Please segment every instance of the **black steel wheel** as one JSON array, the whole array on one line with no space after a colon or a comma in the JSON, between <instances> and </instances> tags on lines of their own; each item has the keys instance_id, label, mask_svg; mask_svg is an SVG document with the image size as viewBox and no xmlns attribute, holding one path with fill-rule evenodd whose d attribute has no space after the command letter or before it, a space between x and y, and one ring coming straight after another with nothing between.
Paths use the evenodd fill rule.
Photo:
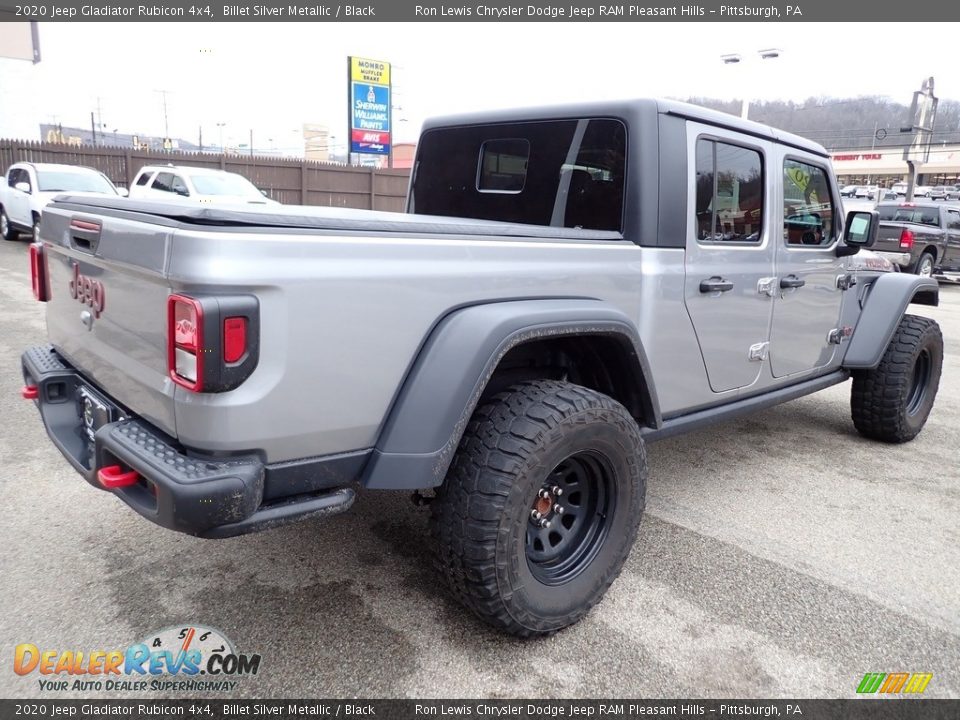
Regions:
<instances>
[{"instance_id":1,"label":"black steel wheel","mask_svg":"<svg viewBox=\"0 0 960 720\"><path fill-rule=\"evenodd\" d=\"M854 373L851 400L852 417L857 430L866 437L892 443L901 443L911 440L922 430L932 409L938 389L943 359L943 339L938 323L928 318L906 315L902 319L878 366L870 370L861 370Z\"/></svg>"},{"instance_id":2,"label":"black steel wheel","mask_svg":"<svg viewBox=\"0 0 960 720\"><path fill-rule=\"evenodd\" d=\"M645 451L637 422L624 407L608 396L567 382L539 380L517 384L474 412L450 469L431 506L431 525L438 565L454 596L489 624L521 637L548 634L579 621L603 596L620 571L634 542L643 510L647 467Z\"/></svg>"},{"instance_id":3,"label":"black steel wheel","mask_svg":"<svg viewBox=\"0 0 960 720\"><path fill-rule=\"evenodd\" d=\"M540 489L533 503L525 540L526 556L531 573L541 582L547 585L561 585L574 578L592 562L609 529L608 518L614 513L616 500L612 469L607 459L592 452L583 452L565 459L548 477Z\"/></svg>"}]
</instances>

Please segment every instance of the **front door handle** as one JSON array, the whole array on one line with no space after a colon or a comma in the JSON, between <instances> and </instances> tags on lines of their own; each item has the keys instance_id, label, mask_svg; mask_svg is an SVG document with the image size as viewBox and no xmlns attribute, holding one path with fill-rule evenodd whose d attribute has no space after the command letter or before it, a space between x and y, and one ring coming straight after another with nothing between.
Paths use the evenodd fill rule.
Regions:
<instances>
[{"instance_id":1,"label":"front door handle","mask_svg":"<svg viewBox=\"0 0 960 720\"><path fill-rule=\"evenodd\" d=\"M781 289L799 288L805 286L805 280L799 278L795 275L790 275L781 279L779 284Z\"/></svg>"},{"instance_id":2,"label":"front door handle","mask_svg":"<svg viewBox=\"0 0 960 720\"><path fill-rule=\"evenodd\" d=\"M734 283L718 276L715 276L701 281L699 285L699 289L701 293L723 292L731 291L734 287Z\"/></svg>"}]
</instances>

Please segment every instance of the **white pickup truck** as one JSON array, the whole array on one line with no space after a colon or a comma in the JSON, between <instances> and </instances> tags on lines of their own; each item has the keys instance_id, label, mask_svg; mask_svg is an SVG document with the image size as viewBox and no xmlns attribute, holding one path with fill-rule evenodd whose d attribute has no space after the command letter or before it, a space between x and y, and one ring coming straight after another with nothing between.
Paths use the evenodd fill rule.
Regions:
<instances>
[{"instance_id":1,"label":"white pickup truck","mask_svg":"<svg viewBox=\"0 0 960 720\"><path fill-rule=\"evenodd\" d=\"M6 240L17 240L21 232L30 233L34 241L39 240L39 225L44 207L59 194L125 196L128 191L116 188L103 173L88 167L41 163L22 162L11 165L0 185L0 235Z\"/></svg>"}]
</instances>

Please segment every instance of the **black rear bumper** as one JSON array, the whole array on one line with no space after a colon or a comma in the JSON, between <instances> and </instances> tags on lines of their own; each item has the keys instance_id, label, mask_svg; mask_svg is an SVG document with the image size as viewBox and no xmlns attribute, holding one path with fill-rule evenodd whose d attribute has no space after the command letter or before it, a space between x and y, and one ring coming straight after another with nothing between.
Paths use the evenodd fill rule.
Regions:
<instances>
[{"instance_id":1,"label":"black rear bumper","mask_svg":"<svg viewBox=\"0 0 960 720\"><path fill-rule=\"evenodd\" d=\"M346 511L356 496L352 489L344 488L315 492L264 502L265 465L257 455L217 457L187 452L147 423L125 412L96 386L86 381L49 346L41 346L28 349L21 357L26 396L33 396L50 438L76 470L95 488L110 491L147 519L166 528L203 537L224 538L273 527L309 517L320 517ZM92 443L86 434L78 394L81 386L95 392L110 404L117 418L96 429ZM124 477L122 486L110 487L110 477Z\"/></svg>"}]
</instances>

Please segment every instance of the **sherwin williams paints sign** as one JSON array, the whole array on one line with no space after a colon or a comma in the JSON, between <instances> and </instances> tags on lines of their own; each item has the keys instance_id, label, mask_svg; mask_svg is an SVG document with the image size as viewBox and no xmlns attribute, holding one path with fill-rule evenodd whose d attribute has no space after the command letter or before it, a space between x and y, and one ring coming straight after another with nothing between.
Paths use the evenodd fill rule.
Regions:
<instances>
[{"instance_id":1,"label":"sherwin williams paints sign","mask_svg":"<svg viewBox=\"0 0 960 720\"><path fill-rule=\"evenodd\" d=\"M391 101L390 64L383 61L354 57L348 57L348 85L350 108L349 112L351 135L350 149L352 153L365 154L389 155L391 140Z\"/></svg>"}]
</instances>

